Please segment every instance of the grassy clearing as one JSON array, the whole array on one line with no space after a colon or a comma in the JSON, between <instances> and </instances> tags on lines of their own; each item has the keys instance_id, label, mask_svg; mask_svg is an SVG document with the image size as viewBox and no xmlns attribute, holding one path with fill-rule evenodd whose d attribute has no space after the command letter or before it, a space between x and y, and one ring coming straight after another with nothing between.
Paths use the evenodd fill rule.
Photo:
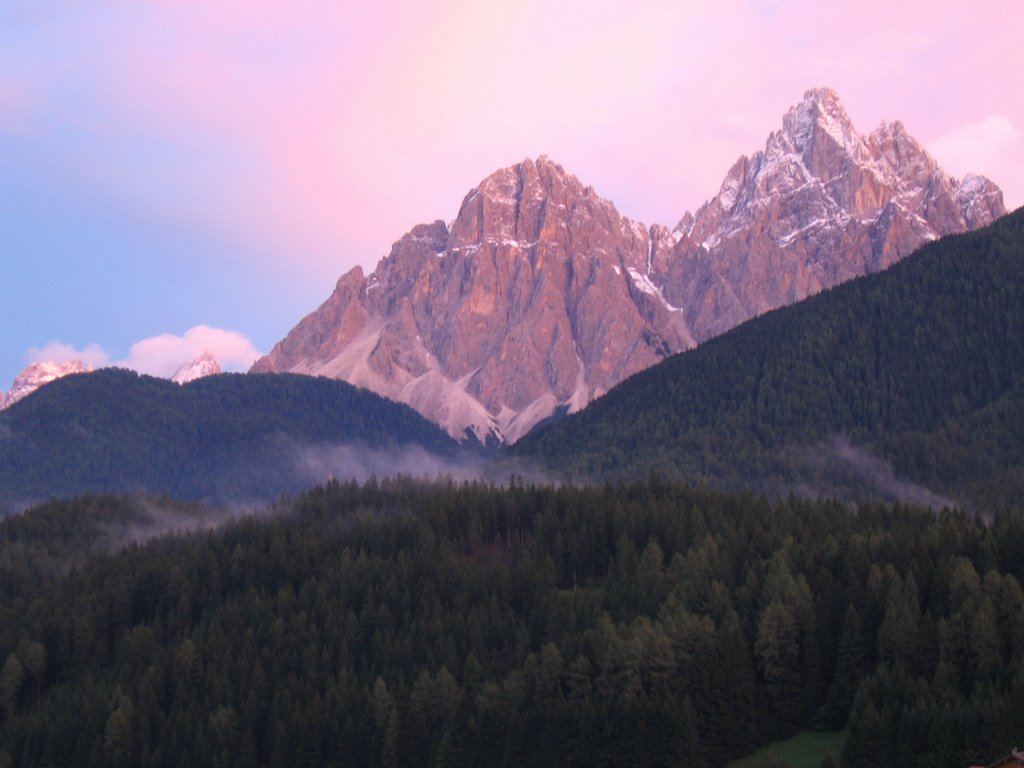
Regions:
<instances>
[{"instance_id":1,"label":"grassy clearing","mask_svg":"<svg viewBox=\"0 0 1024 768\"><path fill-rule=\"evenodd\" d=\"M790 768L818 768L827 754L832 752L838 759L846 735L846 731L834 732L804 731L791 738L775 742L764 747L752 754L729 763L725 768L760 768L764 766L786 766Z\"/></svg>"}]
</instances>

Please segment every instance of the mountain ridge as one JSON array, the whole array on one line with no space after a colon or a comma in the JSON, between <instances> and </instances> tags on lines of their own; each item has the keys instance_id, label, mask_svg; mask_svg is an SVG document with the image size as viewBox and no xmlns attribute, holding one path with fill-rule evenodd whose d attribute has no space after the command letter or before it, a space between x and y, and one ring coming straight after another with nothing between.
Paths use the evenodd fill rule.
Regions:
<instances>
[{"instance_id":1,"label":"mountain ridge","mask_svg":"<svg viewBox=\"0 0 1024 768\"><path fill-rule=\"evenodd\" d=\"M111 368L59 378L0 414L0 514L44 498L91 492L143 492L226 503L262 502L334 477L454 469L473 459L439 428L407 407L340 381L293 375L267 376L231 373L205 377L183 384L122 369Z\"/></svg>"},{"instance_id":2,"label":"mountain ridge","mask_svg":"<svg viewBox=\"0 0 1024 768\"><path fill-rule=\"evenodd\" d=\"M939 239L887 270L839 285L797 304L772 311L625 381L584 410L525 438L512 452L540 464L546 470L592 480L612 475L645 476L651 469L728 489L745 488L783 495L796 489L848 497L849 485L864 499L865 471L878 475L879 460L891 462L883 485L910 481L951 497L952 503L1009 505L1024 489L1024 377L1024 208L978 231Z\"/></svg>"},{"instance_id":3,"label":"mountain ridge","mask_svg":"<svg viewBox=\"0 0 1024 768\"><path fill-rule=\"evenodd\" d=\"M59 362L51 360L34 362L21 371L14 380L11 391L7 393L0 392L0 411L4 410L46 385L63 377L74 374L92 372L96 369L91 365L85 365L78 358ZM223 372L213 353L204 350L192 361L183 363L169 379L175 383L184 384L205 376L216 375ZM109 368L118 366L103 366Z\"/></svg>"},{"instance_id":4,"label":"mountain ridge","mask_svg":"<svg viewBox=\"0 0 1024 768\"><path fill-rule=\"evenodd\" d=\"M762 151L740 158L729 171L717 195L676 224L669 249L654 258L655 279L665 283L667 299L688 309L687 318L701 342L748 318L855 277L884 269L941 235L970 230L992 222L1006 211L998 188L984 177L970 175L960 183L944 172L899 121L885 121L868 136L858 133L833 89L822 88L806 91L803 101L786 112L781 130L771 132Z\"/></svg>"},{"instance_id":5,"label":"mountain ridge","mask_svg":"<svg viewBox=\"0 0 1024 768\"><path fill-rule=\"evenodd\" d=\"M782 129L771 133L763 151L735 162L717 195L672 228L633 221L545 155L495 172L467 194L454 221L418 225L397 241L369 275L358 266L341 276L330 297L252 366L252 372L297 372L342 379L408 404L455 436L512 443L553 415L576 412L627 377L772 308L788 304L853 277L883 269L935 238L986 224L1005 212L998 186L972 175L960 183L948 176L898 122L885 123L868 136L858 134L833 90L813 89L784 116Z\"/></svg>"}]
</instances>

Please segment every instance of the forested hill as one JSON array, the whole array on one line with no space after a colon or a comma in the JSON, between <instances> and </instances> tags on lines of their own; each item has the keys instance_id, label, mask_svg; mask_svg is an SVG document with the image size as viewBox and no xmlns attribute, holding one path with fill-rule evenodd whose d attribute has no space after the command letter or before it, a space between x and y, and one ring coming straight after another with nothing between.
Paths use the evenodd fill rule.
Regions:
<instances>
[{"instance_id":1,"label":"forested hill","mask_svg":"<svg viewBox=\"0 0 1024 768\"><path fill-rule=\"evenodd\" d=\"M986 764L1024 740L1024 517L997 515L990 525L969 514L866 505L854 511L832 501L788 499L777 503L668 483L553 488L512 484L509 488L387 480L319 487L277 514L239 522L212 533L158 540L85 562L64 577L47 573L45 566L89 545L92 537L147 515L130 500L102 497L55 502L0 522L0 766L195 766L365 766L369 768L449 766L682 766L717 768L763 744L807 728L849 729L843 768L955 768ZM192 520L204 512L180 507L170 512Z\"/></svg>"},{"instance_id":2,"label":"forested hill","mask_svg":"<svg viewBox=\"0 0 1024 768\"><path fill-rule=\"evenodd\" d=\"M514 452L574 476L644 475L651 469L730 487L745 486L775 492L798 489L862 496L925 492L902 481L906 478L959 501L1003 504L1021 497L1024 487L1024 215L1024 208L977 232L938 240L885 272L848 283L793 306L769 313L630 379L584 410L520 441ZM876 456L892 461L899 482Z\"/></svg>"},{"instance_id":3,"label":"forested hill","mask_svg":"<svg viewBox=\"0 0 1024 768\"><path fill-rule=\"evenodd\" d=\"M34 500L89 491L143 490L177 497L247 502L301 490L328 478L446 468L430 457L454 460L460 449L451 438L409 408L342 382L295 375L254 375L228 374L204 378L183 386L124 370L107 369L57 380L0 414L0 513Z\"/></svg>"}]
</instances>

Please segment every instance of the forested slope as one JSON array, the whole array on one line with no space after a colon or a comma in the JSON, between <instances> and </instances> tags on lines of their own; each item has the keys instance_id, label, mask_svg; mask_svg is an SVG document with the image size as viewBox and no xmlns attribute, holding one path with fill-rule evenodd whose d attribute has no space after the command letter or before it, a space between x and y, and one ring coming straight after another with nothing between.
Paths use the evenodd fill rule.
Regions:
<instances>
[{"instance_id":1,"label":"forested slope","mask_svg":"<svg viewBox=\"0 0 1024 768\"><path fill-rule=\"evenodd\" d=\"M847 441L893 462L897 475L922 483L958 502L1005 505L1024 494L1024 210L1020 210L979 231L936 241L883 273L858 279L795 305L774 311L627 380L588 408L520 441L514 452L576 477L642 476L650 469L728 487L748 487L782 493L799 488L856 497L886 496L867 455L836 446Z\"/></svg>"},{"instance_id":2,"label":"forested slope","mask_svg":"<svg viewBox=\"0 0 1024 768\"><path fill-rule=\"evenodd\" d=\"M0 414L0 513L26 502L88 491L138 491L243 503L301 490L335 475L412 471L412 463L432 468L428 455L453 458L458 451L457 443L409 408L342 382L295 375L222 375L200 379L184 386L123 370L107 369L57 380Z\"/></svg>"},{"instance_id":3,"label":"forested slope","mask_svg":"<svg viewBox=\"0 0 1024 768\"><path fill-rule=\"evenodd\" d=\"M221 531L153 542L90 560L66 576L48 573L44 565L71 546L65 524L72 518L136 519L131 500L104 498L56 502L0 522L0 585L16 584L0 600L0 765L131 766L719 766L761 744L808 727L849 728L844 768L955 768L986 763L1024 740L1024 523L1019 515L984 523L970 515L803 500L768 501L662 483L585 488L453 486L398 480L363 485L331 483L268 518L230 524Z\"/></svg>"}]
</instances>

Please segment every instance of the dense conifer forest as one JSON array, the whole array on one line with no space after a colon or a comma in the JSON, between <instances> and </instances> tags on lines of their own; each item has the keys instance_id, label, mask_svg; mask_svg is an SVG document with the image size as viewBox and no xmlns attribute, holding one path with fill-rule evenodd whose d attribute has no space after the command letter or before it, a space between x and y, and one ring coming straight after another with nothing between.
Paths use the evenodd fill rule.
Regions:
<instances>
[{"instance_id":1,"label":"dense conifer forest","mask_svg":"<svg viewBox=\"0 0 1024 768\"><path fill-rule=\"evenodd\" d=\"M429 467L430 457L450 461L463 450L446 433L408 407L340 381L287 374L263 375L222 374L181 385L125 370L105 369L56 380L0 414L0 512L55 496L94 492L144 491L187 499L205 499L219 503L271 500L281 493L297 493L327 479L338 466L350 470L365 462L364 477L373 472L374 452L385 452L391 472L402 471L403 448L410 449L408 465Z\"/></svg>"},{"instance_id":2,"label":"dense conifer forest","mask_svg":"<svg viewBox=\"0 0 1024 768\"><path fill-rule=\"evenodd\" d=\"M253 517L127 546L114 533L211 519L212 510L155 499L99 496L51 502L0 524L0 766L719 766L765 742L808 728L850 729L841 760L845 768L982 765L1024 740L1024 519L998 514L990 520L947 510L937 514L909 507L729 495L651 477L646 482L579 488L513 483L508 487L404 479L328 484Z\"/></svg>"},{"instance_id":3,"label":"dense conifer forest","mask_svg":"<svg viewBox=\"0 0 1024 768\"><path fill-rule=\"evenodd\" d=\"M981 231L940 239L883 272L847 283L800 303L765 315L627 380L589 407L516 444L515 453L578 478L643 477L653 467L664 473L725 488L749 488L783 496L793 489L859 499L905 497L890 477L905 478L966 506L1011 508L1024 498L1024 210L1018 210ZM879 458L891 462L892 471L878 470Z\"/></svg>"}]
</instances>

